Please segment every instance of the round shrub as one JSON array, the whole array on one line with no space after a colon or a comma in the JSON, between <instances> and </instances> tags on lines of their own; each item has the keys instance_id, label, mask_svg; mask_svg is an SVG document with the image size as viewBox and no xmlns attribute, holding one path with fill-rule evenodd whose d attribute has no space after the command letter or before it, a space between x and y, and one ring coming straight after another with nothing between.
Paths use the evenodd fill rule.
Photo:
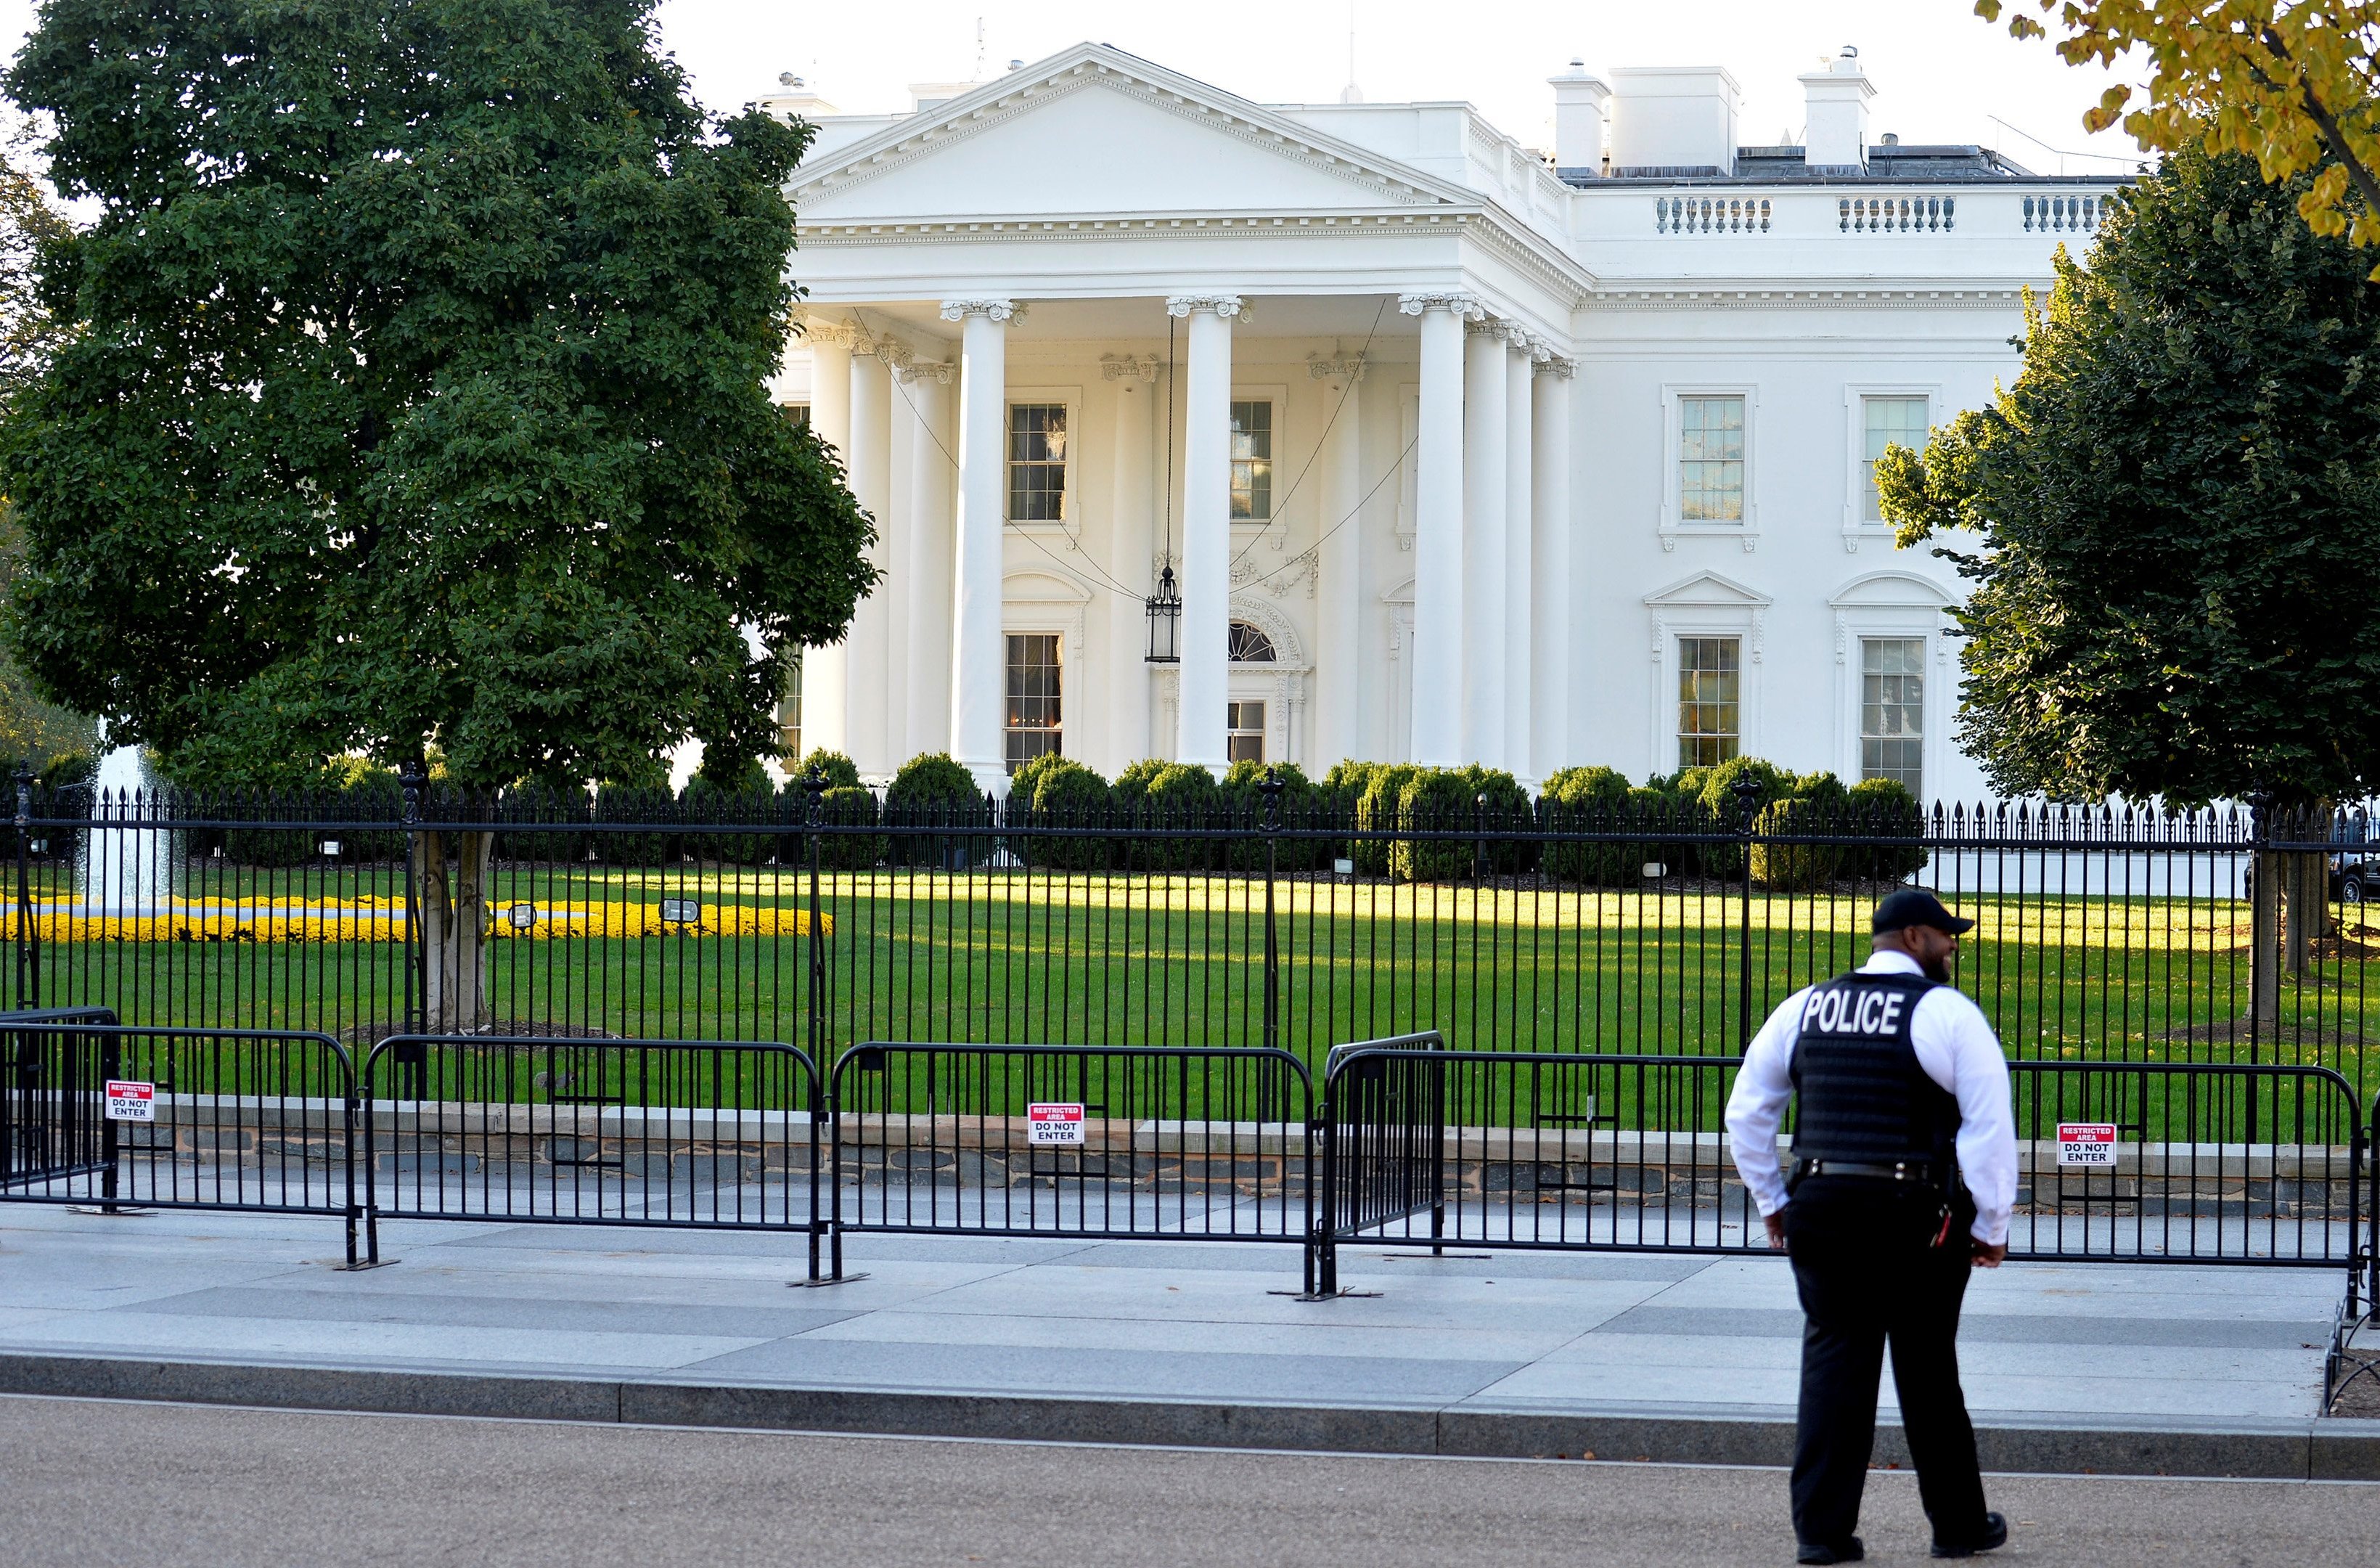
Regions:
<instances>
[{"instance_id":1,"label":"round shrub","mask_svg":"<svg viewBox=\"0 0 2380 1568\"><path fill-rule=\"evenodd\" d=\"M874 869L890 852L887 837L879 833L828 833L817 834L820 869L832 871L863 871ZM839 828L875 827L880 814L875 794L861 785L830 786L820 797L821 823Z\"/></svg>"},{"instance_id":2,"label":"round shrub","mask_svg":"<svg viewBox=\"0 0 2380 1568\"><path fill-rule=\"evenodd\" d=\"M1393 834L1400 825L1400 804L1405 786L1423 771L1413 764L1378 765L1370 772L1355 808L1354 823L1358 834L1351 843L1352 858L1359 874L1374 876L1390 875L1394 846Z\"/></svg>"},{"instance_id":3,"label":"round shrub","mask_svg":"<svg viewBox=\"0 0 2380 1568\"><path fill-rule=\"evenodd\" d=\"M735 765L715 770L707 766L691 776L678 798L682 820L690 824L749 825L774 821L774 797L765 771L756 760ZM759 865L774 852L774 833L708 832L693 831L684 835L684 849L699 860L732 866Z\"/></svg>"},{"instance_id":4,"label":"round shrub","mask_svg":"<svg viewBox=\"0 0 2380 1568\"><path fill-rule=\"evenodd\" d=\"M499 860L519 863L575 863L587 859L588 833L571 829L589 820L589 804L584 789L541 783L527 783L504 790L499 798L499 817L513 825L497 834L494 854ZM397 805L402 808L401 784Z\"/></svg>"},{"instance_id":5,"label":"round shrub","mask_svg":"<svg viewBox=\"0 0 2380 1568\"><path fill-rule=\"evenodd\" d=\"M1558 833L1604 835L1621 831L1629 817L1630 785L1617 770L1600 766L1566 769L1548 778L1542 796L1546 827ZM1645 858L1641 846L1624 839L1601 838L1556 840L1546 845L1546 869L1554 878L1592 886L1620 886L1637 881Z\"/></svg>"},{"instance_id":6,"label":"round shrub","mask_svg":"<svg viewBox=\"0 0 2380 1568\"><path fill-rule=\"evenodd\" d=\"M1724 835L1739 833L1742 823L1734 789L1739 781L1748 780L1760 786L1751 804L1755 821L1767 805L1793 795L1793 776L1761 758L1741 756L1704 772L1698 798L1712 833ZM1745 864L1741 842L1724 838L1700 844L1697 857L1703 874L1723 880L1742 876Z\"/></svg>"},{"instance_id":7,"label":"round shrub","mask_svg":"<svg viewBox=\"0 0 2380 1568\"><path fill-rule=\"evenodd\" d=\"M1143 869L1164 871L1206 870L1214 865L1220 845L1202 838L1172 835L1218 827L1223 822L1223 796L1212 773L1203 766L1169 762L1148 781L1144 820L1148 834L1138 844L1135 858Z\"/></svg>"},{"instance_id":8,"label":"round shrub","mask_svg":"<svg viewBox=\"0 0 2380 1568\"><path fill-rule=\"evenodd\" d=\"M1755 822L1755 840L1751 846L1751 880L1775 892L1811 892L1831 883L1842 874L1846 856L1844 845L1803 842L1778 842L1766 835L1825 834L1840 827L1841 818L1816 800L1788 798L1775 801L1763 808Z\"/></svg>"},{"instance_id":9,"label":"round shrub","mask_svg":"<svg viewBox=\"0 0 2380 1568\"><path fill-rule=\"evenodd\" d=\"M796 786L804 780L815 774L823 774L830 788L862 788L861 780L855 763L844 754L818 747L803 757L794 768L789 783Z\"/></svg>"},{"instance_id":10,"label":"round shrub","mask_svg":"<svg viewBox=\"0 0 2380 1568\"><path fill-rule=\"evenodd\" d=\"M885 795L880 822L893 829L978 828L990 824L990 814L984 795L978 788L972 774L945 752L915 756L897 772ZM991 840L978 833L892 833L890 857L892 863L963 869L991 857Z\"/></svg>"},{"instance_id":11,"label":"round shrub","mask_svg":"<svg viewBox=\"0 0 2380 1568\"><path fill-rule=\"evenodd\" d=\"M1924 808L1904 785L1893 779L1878 778L1861 782L1849 789L1845 797L1853 830L1872 841L1862 845L1855 864L1848 873L1867 880L1899 881L1914 875L1928 864L1926 849L1914 841L1922 837L1925 825Z\"/></svg>"},{"instance_id":12,"label":"round shrub","mask_svg":"<svg viewBox=\"0 0 2380 1568\"><path fill-rule=\"evenodd\" d=\"M1536 826L1533 803L1512 773L1474 764L1462 770L1474 793L1473 806L1482 831L1480 842L1483 872L1492 875L1515 875L1536 868L1540 845L1532 838L1511 836L1530 832Z\"/></svg>"},{"instance_id":13,"label":"round shrub","mask_svg":"<svg viewBox=\"0 0 2380 1568\"><path fill-rule=\"evenodd\" d=\"M1013 808L1032 809L1040 779L1046 773L1056 769L1081 765L1057 752L1047 752L1025 761L1010 775L1008 801Z\"/></svg>"},{"instance_id":14,"label":"round shrub","mask_svg":"<svg viewBox=\"0 0 2380 1568\"><path fill-rule=\"evenodd\" d=\"M1230 845L1229 864L1237 870L1262 871L1269 863L1284 873L1310 870L1337 853L1337 841L1310 836L1320 826L1319 790L1294 763L1269 764L1245 760L1231 766L1220 790L1234 828L1242 834ZM1267 834L1269 806L1264 787L1267 778L1277 778L1281 786L1278 799L1278 833Z\"/></svg>"},{"instance_id":15,"label":"round shrub","mask_svg":"<svg viewBox=\"0 0 2380 1568\"><path fill-rule=\"evenodd\" d=\"M1059 758L1034 772L1027 806L1043 827L1075 828L1108 825L1111 816L1111 787L1100 774L1082 764ZM1090 870L1106 869L1113 853L1114 840L1102 836L1031 837L1021 841L1032 863L1059 869ZM1018 782L1024 783L1026 770L1019 770Z\"/></svg>"},{"instance_id":16,"label":"round shrub","mask_svg":"<svg viewBox=\"0 0 2380 1568\"><path fill-rule=\"evenodd\" d=\"M1420 769L1403 784L1397 804L1397 824L1401 832L1453 832L1462 836L1448 838L1400 837L1394 841L1390 860L1390 874L1402 881L1441 881L1461 880L1475 876L1480 854L1472 833L1476 826L1476 790L1469 769Z\"/></svg>"}]
</instances>

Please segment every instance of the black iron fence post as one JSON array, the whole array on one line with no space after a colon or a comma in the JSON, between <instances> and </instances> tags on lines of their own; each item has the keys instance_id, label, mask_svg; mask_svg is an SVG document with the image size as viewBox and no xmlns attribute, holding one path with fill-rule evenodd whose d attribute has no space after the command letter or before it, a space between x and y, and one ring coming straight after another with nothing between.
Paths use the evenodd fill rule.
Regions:
<instances>
[{"instance_id":1,"label":"black iron fence post","mask_svg":"<svg viewBox=\"0 0 2380 1568\"><path fill-rule=\"evenodd\" d=\"M1258 787L1265 800L1266 879L1264 899L1264 954L1262 1044L1269 1049L1279 1048L1279 948L1276 920L1275 886L1278 871L1278 835L1281 826L1281 800L1285 788L1277 768L1269 768Z\"/></svg>"},{"instance_id":2,"label":"black iron fence post","mask_svg":"<svg viewBox=\"0 0 2380 1568\"><path fill-rule=\"evenodd\" d=\"M821 770L804 776L802 853L808 877L807 972L804 1037L815 1074L828 1072L827 964L823 928L820 881L823 798L830 783ZM833 1136L837 1112L832 1098L837 1090L831 1079L821 1106L814 1110L812 1121L812 1228L809 1247L809 1276L818 1279L818 1244L820 1226L825 1229L831 1249L831 1275L835 1281L843 1278L843 1247L840 1228L840 1164L836 1163L833 1187L822 1207L817 1189L816 1141L822 1134Z\"/></svg>"},{"instance_id":3,"label":"black iron fence post","mask_svg":"<svg viewBox=\"0 0 2380 1568\"><path fill-rule=\"evenodd\" d=\"M1754 1031L1753 964L1751 948L1753 853L1755 825L1765 789L1759 781L1747 775L1737 779L1732 787L1741 855L1738 1014L1738 1053L1747 1050Z\"/></svg>"},{"instance_id":4,"label":"black iron fence post","mask_svg":"<svg viewBox=\"0 0 2380 1568\"><path fill-rule=\"evenodd\" d=\"M30 886L30 833L31 788L34 777L29 766L20 763L16 772L16 808L15 812L17 878L16 982L16 1005L20 1009L38 1007L40 989L38 966L39 937L33 917Z\"/></svg>"},{"instance_id":5,"label":"black iron fence post","mask_svg":"<svg viewBox=\"0 0 2380 1568\"><path fill-rule=\"evenodd\" d=\"M421 797L425 780L423 766L418 759L405 761L400 775L403 798L403 820L406 841L404 895L405 1031L415 1035L424 1031L421 999L427 979L419 973L422 956L419 936L416 869L421 851Z\"/></svg>"}]
</instances>

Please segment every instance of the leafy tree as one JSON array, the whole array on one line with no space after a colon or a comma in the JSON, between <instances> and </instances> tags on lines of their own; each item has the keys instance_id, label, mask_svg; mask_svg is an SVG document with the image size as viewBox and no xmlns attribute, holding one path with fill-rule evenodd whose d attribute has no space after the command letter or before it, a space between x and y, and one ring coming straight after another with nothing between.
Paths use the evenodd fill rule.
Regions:
<instances>
[{"instance_id":1,"label":"leafy tree","mask_svg":"<svg viewBox=\"0 0 2380 1568\"><path fill-rule=\"evenodd\" d=\"M2033 0L2036 10L2056 14L2058 53L2070 64L2111 65L2137 49L2152 63L2144 107L2128 108L2136 89L2127 83L2111 86L2083 121L2095 132L2120 122L2143 148L2173 152L2188 145L2253 157L2267 181L2286 181L2315 170L2313 179L2293 183L2299 214L2320 235L2345 235L2360 249L2380 241L2380 4L2343 0ZM2018 38L2048 36L2047 26L2019 9L2008 25ZM2004 0L1976 0L1975 12L1988 21L2000 18Z\"/></svg>"},{"instance_id":2,"label":"leafy tree","mask_svg":"<svg viewBox=\"0 0 2380 1568\"><path fill-rule=\"evenodd\" d=\"M873 577L861 553L871 534L827 450L772 407L763 385L784 343L793 215L780 189L810 134L756 114L710 120L651 36L651 0L437 0L297 6L231 0L197 7L50 0L5 85L56 126L47 153L59 189L93 208L91 226L42 246L43 297L73 330L0 432L0 481L18 504L30 545L7 630L45 697L106 718L113 738L158 747L183 777L234 777L353 751L393 763L435 755L447 784L480 796L518 779L631 778L689 736L730 761L774 751L773 711L791 649L837 638ZM480 940L490 834L424 833L419 857L434 1027L470 1027L486 1018Z\"/></svg>"},{"instance_id":3,"label":"leafy tree","mask_svg":"<svg viewBox=\"0 0 2380 1568\"><path fill-rule=\"evenodd\" d=\"M1906 546L1965 529L1984 548L1942 551L1975 586L1964 609L1962 739L2001 791L2077 798L2114 792L2190 804L2271 790L2283 807L2308 812L2380 780L2380 623L2369 575L2380 541L2380 297L2345 239L2313 234L2292 212L2311 176L2267 187L2247 158L2186 148L2116 201L2085 268L2060 255L2046 313L2028 313L2021 375L1992 404L1936 430L1923 456L1895 447L1877 467L1882 506ZM2293 920L2293 959L2320 924ZM2319 885L2303 890L2310 918L2323 902Z\"/></svg>"}]
</instances>

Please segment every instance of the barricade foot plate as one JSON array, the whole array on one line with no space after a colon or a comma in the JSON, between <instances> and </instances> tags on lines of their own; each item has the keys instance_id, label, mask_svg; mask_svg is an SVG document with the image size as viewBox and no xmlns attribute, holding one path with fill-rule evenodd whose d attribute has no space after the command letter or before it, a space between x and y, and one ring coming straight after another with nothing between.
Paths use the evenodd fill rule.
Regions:
<instances>
[{"instance_id":1,"label":"barricade foot plate","mask_svg":"<svg viewBox=\"0 0 2380 1568\"><path fill-rule=\"evenodd\" d=\"M863 1271L831 1278L810 1279L788 1282L788 1288L820 1288L852 1282L871 1277L869 1273Z\"/></svg>"},{"instance_id":2,"label":"barricade foot plate","mask_svg":"<svg viewBox=\"0 0 2380 1568\"><path fill-rule=\"evenodd\" d=\"M1334 1293L1312 1293L1281 1289L1268 1290L1267 1295L1287 1296L1300 1302L1318 1302L1350 1298L1376 1298L1383 1295L1383 1292L1376 1291L1342 1290Z\"/></svg>"},{"instance_id":3,"label":"barricade foot plate","mask_svg":"<svg viewBox=\"0 0 2380 1568\"><path fill-rule=\"evenodd\" d=\"M154 1212L150 1209L129 1204L68 1204L67 1208L68 1213L111 1217L143 1217Z\"/></svg>"},{"instance_id":4,"label":"barricade foot plate","mask_svg":"<svg viewBox=\"0 0 2380 1568\"><path fill-rule=\"evenodd\" d=\"M377 1259L360 1259L351 1262L343 1262L333 1266L334 1271L362 1271L392 1266L402 1260L395 1258Z\"/></svg>"}]
</instances>

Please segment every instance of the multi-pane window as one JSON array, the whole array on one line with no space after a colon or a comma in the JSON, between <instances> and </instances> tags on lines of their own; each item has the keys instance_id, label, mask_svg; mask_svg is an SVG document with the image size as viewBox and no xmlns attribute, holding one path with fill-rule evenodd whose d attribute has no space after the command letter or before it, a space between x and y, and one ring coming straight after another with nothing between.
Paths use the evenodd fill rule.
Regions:
<instances>
[{"instance_id":1,"label":"multi-pane window","mask_svg":"<svg viewBox=\"0 0 2380 1568\"><path fill-rule=\"evenodd\" d=\"M1230 406L1232 430L1231 517L1234 520L1268 520L1272 516L1273 405L1269 401L1232 401Z\"/></svg>"},{"instance_id":2,"label":"multi-pane window","mask_svg":"<svg viewBox=\"0 0 2380 1568\"><path fill-rule=\"evenodd\" d=\"M1261 701L1235 701L1227 704L1227 758L1229 761L1251 760L1261 763L1265 760L1265 724L1266 704Z\"/></svg>"},{"instance_id":3,"label":"multi-pane window","mask_svg":"<svg viewBox=\"0 0 2380 1568\"><path fill-rule=\"evenodd\" d=\"M1011 634L1006 637L1006 707L1004 733L1004 759L1011 774L1036 757L1062 752L1061 638L1054 634Z\"/></svg>"},{"instance_id":4,"label":"multi-pane window","mask_svg":"<svg viewBox=\"0 0 2380 1568\"><path fill-rule=\"evenodd\" d=\"M1735 638L1682 638L1679 639L1679 760L1681 767L1715 766L1738 756L1740 737L1740 639Z\"/></svg>"},{"instance_id":5,"label":"multi-pane window","mask_svg":"<svg viewBox=\"0 0 2380 1568\"><path fill-rule=\"evenodd\" d=\"M783 416L794 425L800 428L808 428L811 421L811 405L807 402L790 402L780 406Z\"/></svg>"},{"instance_id":6,"label":"multi-pane window","mask_svg":"<svg viewBox=\"0 0 2380 1568\"><path fill-rule=\"evenodd\" d=\"M1742 523L1744 518L1744 398L1741 395L1686 396L1679 399L1680 444L1680 518L1686 523Z\"/></svg>"},{"instance_id":7,"label":"multi-pane window","mask_svg":"<svg viewBox=\"0 0 2380 1568\"><path fill-rule=\"evenodd\" d=\"M1277 657L1275 647L1268 636L1259 628L1246 622L1233 621L1229 626L1227 659L1232 663L1274 662Z\"/></svg>"},{"instance_id":8,"label":"multi-pane window","mask_svg":"<svg viewBox=\"0 0 2380 1568\"><path fill-rule=\"evenodd\" d=\"M1928 430L1928 400L1923 397L1867 396L1864 400L1863 519L1873 522L1882 520L1873 469L1889 444L1922 451Z\"/></svg>"},{"instance_id":9,"label":"multi-pane window","mask_svg":"<svg viewBox=\"0 0 2380 1568\"><path fill-rule=\"evenodd\" d=\"M1925 639L1921 638L1863 638L1862 645L1861 777L1897 779L1921 799L1922 780Z\"/></svg>"},{"instance_id":10,"label":"multi-pane window","mask_svg":"<svg viewBox=\"0 0 2380 1568\"><path fill-rule=\"evenodd\" d=\"M1062 521L1065 517L1067 433L1067 407L1062 404L1018 403L1010 405L1008 450L1009 520L1019 522Z\"/></svg>"},{"instance_id":11,"label":"multi-pane window","mask_svg":"<svg viewBox=\"0 0 2380 1568\"><path fill-rule=\"evenodd\" d=\"M800 650L796 650L788 661L789 668L783 695L781 699L778 713L783 743L789 766L804 756L802 741L803 659Z\"/></svg>"}]
</instances>

